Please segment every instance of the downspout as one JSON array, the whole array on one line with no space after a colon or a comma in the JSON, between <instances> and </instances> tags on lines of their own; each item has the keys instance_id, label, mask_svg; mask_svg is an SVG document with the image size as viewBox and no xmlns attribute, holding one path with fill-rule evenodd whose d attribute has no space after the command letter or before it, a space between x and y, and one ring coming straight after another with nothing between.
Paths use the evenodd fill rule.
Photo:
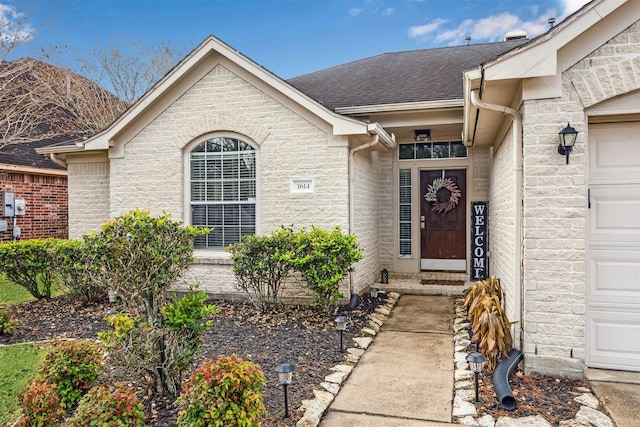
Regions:
<instances>
[{"instance_id":1,"label":"downspout","mask_svg":"<svg viewBox=\"0 0 640 427\"><path fill-rule=\"evenodd\" d=\"M478 94L479 89L474 89L470 91L470 99L472 104L479 109L484 109L499 112L507 115L511 117L513 124L512 140L513 148L513 164L515 176L514 200L515 204L514 209L514 226L515 242L517 242L515 249L515 258L514 273L516 297L515 299L517 306L515 311L519 317L516 321L519 323L518 334L515 341L519 344L519 348L522 349L524 336L523 323L523 310L524 282L522 276L522 256L523 252L522 243L522 213L523 209L522 202L522 190L523 180L522 173L523 169L522 162L523 153L522 146L522 120L519 112L512 108L505 106L495 104L491 104L481 100Z\"/></svg>"},{"instance_id":2,"label":"downspout","mask_svg":"<svg viewBox=\"0 0 640 427\"><path fill-rule=\"evenodd\" d=\"M374 134L372 139L366 143L353 148L349 150L349 163L348 168L349 190L349 234L353 233L355 220L354 219L354 193L353 188L354 184L353 167L355 153L365 149L370 148L380 143L380 138L378 134ZM357 301L354 301L353 290L353 273L349 273L349 292L352 298L349 306L357 305Z\"/></svg>"},{"instance_id":3,"label":"downspout","mask_svg":"<svg viewBox=\"0 0 640 427\"><path fill-rule=\"evenodd\" d=\"M67 164L66 161L62 160L61 158L57 157L55 153L50 153L50 159L55 163L66 169L67 168Z\"/></svg>"}]
</instances>

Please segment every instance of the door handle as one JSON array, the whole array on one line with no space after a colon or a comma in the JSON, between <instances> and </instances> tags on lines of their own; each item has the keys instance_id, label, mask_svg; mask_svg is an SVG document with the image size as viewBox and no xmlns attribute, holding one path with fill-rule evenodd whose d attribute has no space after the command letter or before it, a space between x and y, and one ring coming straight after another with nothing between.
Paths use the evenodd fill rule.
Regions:
<instances>
[{"instance_id":1,"label":"door handle","mask_svg":"<svg viewBox=\"0 0 640 427\"><path fill-rule=\"evenodd\" d=\"M420 227L421 229L425 229L425 222L422 222L421 220Z\"/></svg>"}]
</instances>

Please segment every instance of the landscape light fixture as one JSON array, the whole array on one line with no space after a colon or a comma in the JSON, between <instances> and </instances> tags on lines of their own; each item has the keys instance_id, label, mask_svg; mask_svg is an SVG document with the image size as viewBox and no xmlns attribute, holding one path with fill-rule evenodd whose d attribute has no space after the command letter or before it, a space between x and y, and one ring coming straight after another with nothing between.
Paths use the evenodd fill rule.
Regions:
<instances>
[{"instance_id":1,"label":"landscape light fixture","mask_svg":"<svg viewBox=\"0 0 640 427\"><path fill-rule=\"evenodd\" d=\"M281 364L276 367L275 371L278 375L279 381L282 386L283 384L284 395L284 399L285 413L284 418L289 418L288 403L288 391L287 387L292 381L292 373L294 369L293 365L287 363L285 364Z\"/></svg>"},{"instance_id":2,"label":"landscape light fixture","mask_svg":"<svg viewBox=\"0 0 640 427\"><path fill-rule=\"evenodd\" d=\"M337 329L340 333L340 353L344 353L343 342L343 333L346 329L347 321L348 323L348 318L345 316L339 316L334 319L334 322Z\"/></svg>"},{"instance_id":3,"label":"landscape light fixture","mask_svg":"<svg viewBox=\"0 0 640 427\"><path fill-rule=\"evenodd\" d=\"M414 140L417 141L429 141L431 140L431 136L430 129L418 129L414 130Z\"/></svg>"},{"instance_id":4,"label":"landscape light fixture","mask_svg":"<svg viewBox=\"0 0 640 427\"><path fill-rule=\"evenodd\" d=\"M568 123L566 127L559 132L559 136L560 142L558 146L558 153L566 156L566 164L569 164L569 156L575 143L578 133L579 132Z\"/></svg>"},{"instance_id":5,"label":"landscape light fixture","mask_svg":"<svg viewBox=\"0 0 640 427\"><path fill-rule=\"evenodd\" d=\"M370 295L372 299L374 307L374 309L377 305L377 301L379 290L377 287L371 287L370 290Z\"/></svg>"},{"instance_id":6,"label":"landscape light fixture","mask_svg":"<svg viewBox=\"0 0 640 427\"><path fill-rule=\"evenodd\" d=\"M480 403L478 389L479 377L479 373L481 372L483 365L486 361L486 357L482 354L478 352L474 352L467 355L466 360L469 364L471 369L475 375L475 399L474 403Z\"/></svg>"},{"instance_id":7,"label":"landscape light fixture","mask_svg":"<svg viewBox=\"0 0 640 427\"><path fill-rule=\"evenodd\" d=\"M383 284L388 284L389 282L389 272L387 269L383 269L382 271L381 269L381 276L380 283Z\"/></svg>"}]
</instances>

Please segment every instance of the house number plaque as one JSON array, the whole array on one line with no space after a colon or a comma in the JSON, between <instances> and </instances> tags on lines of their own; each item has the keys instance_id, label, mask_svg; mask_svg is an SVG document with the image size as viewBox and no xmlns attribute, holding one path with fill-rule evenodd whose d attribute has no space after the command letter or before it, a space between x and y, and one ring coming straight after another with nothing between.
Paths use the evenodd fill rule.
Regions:
<instances>
[{"instance_id":1,"label":"house number plaque","mask_svg":"<svg viewBox=\"0 0 640 427\"><path fill-rule=\"evenodd\" d=\"M307 193L314 193L314 182L313 178L294 178L290 180L290 193L294 194Z\"/></svg>"},{"instance_id":2,"label":"house number plaque","mask_svg":"<svg viewBox=\"0 0 640 427\"><path fill-rule=\"evenodd\" d=\"M471 276L471 281L483 280L488 277L487 240L487 207L486 202L472 202L472 228L471 257L472 261Z\"/></svg>"}]
</instances>

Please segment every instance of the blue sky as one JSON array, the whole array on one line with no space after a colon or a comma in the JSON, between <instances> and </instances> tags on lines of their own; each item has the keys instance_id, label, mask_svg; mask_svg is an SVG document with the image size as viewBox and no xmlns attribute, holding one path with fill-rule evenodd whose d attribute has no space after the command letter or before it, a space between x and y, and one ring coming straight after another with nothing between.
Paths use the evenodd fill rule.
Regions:
<instances>
[{"instance_id":1,"label":"blue sky","mask_svg":"<svg viewBox=\"0 0 640 427\"><path fill-rule=\"evenodd\" d=\"M62 46L61 64L74 70L74 58L115 37L147 43L157 43L168 40L187 51L193 48L209 35L214 35L282 78L288 78L382 53L464 44L466 35L471 36L471 43L499 42L507 31L525 30L531 38L549 29L548 18L555 17L558 22L584 5L586 0L277 0L66 0L50 11L47 0L38 0L42 7L28 14L29 5L37 0L22 0L9 9L4 7L13 3L0 0L0 23L10 23L16 13L26 12L28 30L31 38L9 57L30 56L40 57L53 46Z\"/></svg>"}]
</instances>

